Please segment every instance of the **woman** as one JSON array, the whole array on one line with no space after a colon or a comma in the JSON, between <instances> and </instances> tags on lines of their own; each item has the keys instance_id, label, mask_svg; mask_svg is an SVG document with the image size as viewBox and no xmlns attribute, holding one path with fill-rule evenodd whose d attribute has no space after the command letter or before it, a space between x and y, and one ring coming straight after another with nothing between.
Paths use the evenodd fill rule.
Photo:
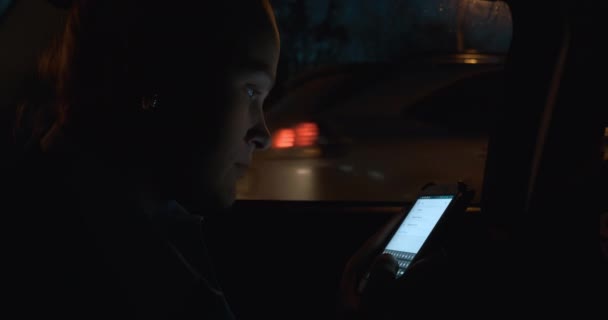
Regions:
<instances>
[{"instance_id":1,"label":"woman","mask_svg":"<svg viewBox=\"0 0 608 320\"><path fill-rule=\"evenodd\" d=\"M80 0L73 3L64 33L40 63L40 80L52 89L44 90L21 108L16 137L23 147L15 174L14 217L18 217L12 242L19 244L12 258L17 301L27 304L20 310L35 315L87 318L196 318L229 319L233 316L213 273L201 235L201 216L212 214L231 205L235 197L235 182L249 166L253 151L267 147L269 141L262 106L275 81L279 52L279 36L273 13L267 0L249 0L204 2L184 1L176 4L158 0ZM348 311L357 311L360 304L354 294L355 278L346 287L351 295L345 298ZM396 263L389 258L378 264L388 283L396 270Z\"/></svg>"},{"instance_id":2,"label":"woman","mask_svg":"<svg viewBox=\"0 0 608 320\"><path fill-rule=\"evenodd\" d=\"M31 257L31 273L20 272L25 296L44 303L43 314L71 315L77 317L149 317L210 316L214 318L232 318L231 313L210 268L200 233L201 217L190 213L210 214L234 202L236 180L245 173L253 152L268 145L269 133L265 125L262 104L274 84L279 54L278 30L269 1L189 2L167 5L164 0L74 1L63 36L41 61L41 80L53 87L46 94L35 97L21 108L17 136L25 151L19 160L17 199L22 199L17 208L23 224L35 226L20 234L22 256Z\"/></svg>"}]
</instances>

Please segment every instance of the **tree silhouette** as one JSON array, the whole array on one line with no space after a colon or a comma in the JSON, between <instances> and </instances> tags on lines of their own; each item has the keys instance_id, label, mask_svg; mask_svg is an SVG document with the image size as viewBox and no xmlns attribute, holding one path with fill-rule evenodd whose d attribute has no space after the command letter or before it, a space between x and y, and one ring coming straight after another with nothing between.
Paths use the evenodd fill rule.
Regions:
<instances>
[{"instance_id":1,"label":"tree silhouette","mask_svg":"<svg viewBox=\"0 0 608 320\"><path fill-rule=\"evenodd\" d=\"M316 57L315 61L319 64L325 64L336 63L345 45L349 42L349 37L346 29L343 25L338 23L341 7L336 0L330 0L328 3L327 15L320 24L314 27L314 39L317 45L317 49L315 53Z\"/></svg>"},{"instance_id":2,"label":"tree silhouette","mask_svg":"<svg viewBox=\"0 0 608 320\"><path fill-rule=\"evenodd\" d=\"M279 23L284 31L282 34L283 53L282 55L285 60L287 65L288 73L292 74L300 70L306 61L307 49L309 45L309 21L308 12L305 0L290 0L285 7L285 13L282 12L276 17L280 20Z\"/></svg>"}]
</instances>

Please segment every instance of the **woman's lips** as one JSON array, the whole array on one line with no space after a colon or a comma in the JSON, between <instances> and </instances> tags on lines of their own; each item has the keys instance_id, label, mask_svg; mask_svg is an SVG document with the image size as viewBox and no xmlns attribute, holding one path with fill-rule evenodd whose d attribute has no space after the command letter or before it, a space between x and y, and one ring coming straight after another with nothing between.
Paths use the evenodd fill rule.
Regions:
<instances>
[{"instance_id":1,"label":"woman's lips","mask_svg":"<svg viewBox=\"0 0 608 320\"><path fill-rule=\"evenodd\" d=\"M240 163L236 163L235 165L238 177L238 178L242 178L246 173L250 166L247 164Z\"/></svg>"}]
</instances>

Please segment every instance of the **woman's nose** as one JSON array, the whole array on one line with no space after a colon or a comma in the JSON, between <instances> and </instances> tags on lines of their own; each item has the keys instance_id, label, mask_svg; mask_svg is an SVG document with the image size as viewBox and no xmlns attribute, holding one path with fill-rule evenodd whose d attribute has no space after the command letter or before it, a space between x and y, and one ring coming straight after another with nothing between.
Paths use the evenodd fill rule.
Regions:
<instances>
[{"instance_id":1,"label":"woman's nose","mask_svg":"<svg viewBox=\"0 0 608 320\"><path fill-rule=\"evenodd\" d=\"M262 115L261 120L253 127L249 130L247 142L253 145L255 149L260 150L264 150L269 148L271 141L271 135L267 126L265 120Z\"/></svg>"}]
</instances>

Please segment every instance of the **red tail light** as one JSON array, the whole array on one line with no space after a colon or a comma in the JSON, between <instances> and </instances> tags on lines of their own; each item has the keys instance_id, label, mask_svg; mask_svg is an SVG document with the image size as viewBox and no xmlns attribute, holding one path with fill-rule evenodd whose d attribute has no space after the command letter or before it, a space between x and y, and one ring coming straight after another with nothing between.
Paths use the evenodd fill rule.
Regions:
<instances>
[{"instance_id":1,"label":"red tail light","mask_svg":"<svg viewBox=\"0 0 608 320\"><path fill-rule=\"evenodd\" d=\"M275 132L273 139L272 147L280 149L282 148L303 147L308 147L316 145L319 134L319 130L317 124L310 122L305 122L297 125L293 128L287 128L281 129Z\"/></svg>"},{"instance_id":2,"label":"red tail light","mask_svg":"<svg viewBox=\"0 0 608 320\"><path fill-rule=\"evenodd\" d=\"M295 131L292 129L282 129L277 131L273 139L273 143L272 144L273 148L290 148L294 146L296 137Z\"/></svg>"},{"instance_id":3,"label":"red tail light","mask_svg":"<svg viewBox=\"0 0 608 320\"><path fill-rule=\"evenodd\" d=\"M295 127L296 138L295 139L295 145L301 147L312 146L316 144L319 134L317 125L314 123L301 123Z\"/></svg>"}]
</instances>

